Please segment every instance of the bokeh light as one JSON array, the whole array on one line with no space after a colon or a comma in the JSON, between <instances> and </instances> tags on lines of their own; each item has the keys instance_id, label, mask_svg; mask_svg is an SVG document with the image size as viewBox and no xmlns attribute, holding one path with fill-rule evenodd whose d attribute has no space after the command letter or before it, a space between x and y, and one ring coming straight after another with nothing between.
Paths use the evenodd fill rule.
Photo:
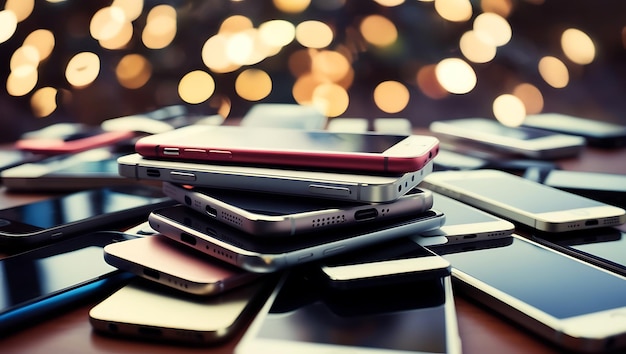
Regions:
<instances>
[{"instance_id":1,"label":"bokeh light","mask_svg":"<svg viewBox=\"0 0 626 354\"><path fill-rule=\"evenodd\" d=\"M77 88L82 88L92 83L97 77L100 71L100 59L97 54L90 52L81 52L72 57L68 63L65 72L66 80L73 86Z\"/></svg>"},{"instance_id":2,"label":"bokeh light","mask_svg":"<svg viewBox=\"0 0 626 354\"><path fill-rule=\"evenodd\" d=\"M269 75L264 71L257 69L247 69L239 74L235 82L235 90L240 97L249 101L258 101L266 97L271 93L272 87L272 81Z\"/></svg>"},{"instance_id":3,"label":"bokeh light","mask_svg":"<svg viewBox=\"0 0 626 354\"><path fill-rule=\"evenodd\" d=\"M496 55L497 49L495 45L489 41L485 41L477 32L472 30L464 33L461 38L459 44L462 54L470 61L476 63L486 63L494 59Z\"/></svg>"},{"instance_id":4,"label":"bokeh light","mask_svg":"<svg viewBox=\"0 0 626 354\"><path fill-rule=\"evenodd\" d=\"M324 48L330 45L333 39L333 31L328 25L320 21L314 20L310 20L299 23L296 27L296 40L305 47L319 49Z\"/></svg>"},{"instance_id":5,"label":"bokeh light","mask_svg":"<svg viewBox=\"0 0 626 354\"><path fill-rule=\"evenodd\" d=\"M175 38L177 31L177 18L176 9L169 5L157 5L150 10L148 14L146 24L142 33L142 41L147 48L154 49L162 49L169 45Z\"/></svg>"},{"instance_id":6,"label":"bokeh light","mask_svg":"<svg viewBox=\"0 0 626 354\"><path fill-rule=\"evenodd\" d=\"M410 94L408 88L400 82L394 81L385 81L376 86L373 97L378 108L387 113L397 113L405 109L410 99Z\"/></svg>"},{"instance_id":7,"label":"bokeh light","mask_svg":"<svg viewBox=\"0 0 626 354\"><path fill-rule=\"evenodd\" d=\"M146 58L138 54L128 54L121 59L116 67L115 73L119 82L123 87L131 89L136 89L146 85L152 74L152 66Z\"/></svg>"},{"instance_id":8,"label":"bokeh light","mask_svg":"<svg viewBox=\"0 0 626 354\"><path fill-rule=\"evenodd\" d=\"M319 85L313 90L312 99L312 105L315 107L327 117L337 117L345 112L349 103L349 96L346 90L337 84L329 83Z\"/></svg>"},{"instance_id":9,"label":"bokeh light","mask_svg":"<svg viewBox=\"0 0 626 354\"><path fill-rule=\"evenodd\" d=\"M215 81L211 75L201 70L197 70L187 73L180 81L178 87L179 96L186 102L192 104L198 104L207 101L213 94L215 90Z\"/></svg>"},{"instance_id":10,"label":"bokeh light","mask_svg":"<svg viewBox=\"0 0 626 354\"><path fill-rule=\"evenodd\" d=\"M35 67L27 65L23 65L10 72L6 85L7 91L11 96L23 96L27 94L33 90L37 83L38 79L38 73Z\"/></svg>"},{"instance_id":11,"label":"bokeh light","mask_svg":"<svg viewBox=\"0 0 626 354\"><path fill-rule=\"evenodd\" d=\"M435 0L434 3L435 9L440 16L444 19L453 22L463 22L467 21L472 18L473 11L472 6L469 0Z\"/></svg>"},{"instance_id":12,"label":"bokeh light","mask_svg":"<svg viewBox=\"0 0 626 354\"><path fill-rule=\"evenodd\" d=\"M312 0L273 0L274 6L279 10L286 13L300 13L306 10L310 4Z\"/></svg>"},{"instance_id":13,"label":"bokeh light","mask_svg":"<svg viewBox=\"0 0 626 354\"><path fill-rule=\"evenodd\" d=\"M50 30L44 29L39 29L30 33L25 39L22 45L24 47L32 46L37 49L39 56L39 60L42 61L48 58L52 51L55 45L55 41L54 34Z\"/></svg>"},{"instance_id":14,"label":"bokeh light","mask_svg":"<svg viewBox=\"0 0 626 354\"><path fill-rule=\"evenodd\" d=\"M0 13L0 44L6 41L12 37L16 30L18 21L16 16L14 12L9 10L2 10Z\"/></svg>"},{"instance_id":15,"label":"bokeh light","mask_svg":"<svg viewBox=\"0 0 626 354\"><path fill-rule=\"evenodd\" d=\"M596 54L595 46L591 38L585 33L580 30L573 28L571 28L564 31L561 37L561 45L564 53L572 62L583 65L592 63Z\"/></svg>"},{"instance_id":16,"label":"bokeh light","mask_svg":"<svg viewBox=\"0 0 626 354\"><path fill-rule=\"evenodd\" d=\"M563 88L567 86L569 82L569 72L566 66L562 61L555 57L551 56L547 56L540 59L538 67L539 72L543 79L551 86L555 88Z\"/></svg>"},{"instance_id":17,"label":"bokeh light","mask_svg":"<svg viewBox=\"0 0 626 354\"><path fill-rule=\"evenodd\" d=\"M380 15L370 15L363 19L360 25L360 31L366 41L375 46L380 47L386 47L392 45L397 40L398 34L397 28L392 21L385 17Z\"/></svg>"},{"instance_id":18,"label":"bokeh light","mask_svg":"<svg viewBox=\"0 0 626 354\"><path fill-rule=\"evenodd\" d=\"M448 58L439 62L436 67L435 71L437 79L443 88L449 92L455 94L465 94L471 91L475 87L477 80L475 72L470 65L461 59L457 58Z\"/></svg>"},{"instance_id":19,"label":"bokeh light","mask_svg":"<svg viewBox=\"0 0 626 354\"><path fill-rule=\"evenodd\" d=\"M524 103L516 96L509 94L503 94L496 98L493 103L493 113L497 120L504 125L512 127L517 127L521 125L526 117L526 113Z\"/></svg>"},{"instance_id":20,"label":"bokeh light","mask_svg":"<svg viewBox=\"0 0 626 354\"><path fill-rule=\"evenodd\" d=\"M535 86L529 83L523 83L516 86L513 91L513 95L514 95L522 101L525 107L526 114L537 114L543 111L544 103L544 99L542 94L540 90Z\"/></svg>"},{"instance_id":21,"label":"bokeh light","mask_svg":"<svg viewBox=\"0 0 626 354\"><path fill-rule=\"evenodd\" d=\"M35 116L39 118L47 117L53 113L57 108L57 98L58 90L52 87L44 87L37 90L32 96L30 101L31 107Z\"/></svg>"},{"instance_id":22,"label":"bokeh light","mask_svg":"<svg viewBox=\"0 0 626 354\"><path fill-rule=\"evenodd\" d=\"M473 25L474 33L483 41L498 47L506 44L511 40L512 34L512 30L509 23L504 18L497 14L493 13L482 13L475 18Z\"/></svg>"},{"instance_id":23,"label":"bokeh light","mask_svg":"<svg viewBox=\"0 0 626 354\"><path fill-rule=\"evenodd\" d=\"M34 0L7 0L3 9L12 11L15 15L17 22L21 22L28 18L32 13L34 8L35 2Z\"/></svg>"}]
</instances>

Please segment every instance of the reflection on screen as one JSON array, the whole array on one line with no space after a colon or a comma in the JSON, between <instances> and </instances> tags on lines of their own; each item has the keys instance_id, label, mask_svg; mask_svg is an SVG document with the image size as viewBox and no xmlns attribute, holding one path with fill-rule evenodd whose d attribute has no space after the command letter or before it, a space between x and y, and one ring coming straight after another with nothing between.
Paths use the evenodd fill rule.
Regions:
<instances>
[{"instance_id":1,"label":"reflection on screen","mask_svg":"<svg viewBox=\"0 0 626 354\"><path fill-rule=\"evenodd\" d=\"M460 120L454 123L462 128L465 127L469 129L505 137L521 140L530 140L553 135L555 133L544 130L520 127L516 128L508 127L492 121L471 120L465 121Z\"/></svg>"},{"instance_id":2,"label":"reflection on screen","mask_svg":"<svg viewBox=\"0 0 626 354\"><path fill-rule=\"evenodd\" d=\"M489 285L557 318L566 318L616 308L626 307L626 280L530 243L514 238L514 242L508 246L442 255L455 268Z\"/></svg>"}]
</instances>

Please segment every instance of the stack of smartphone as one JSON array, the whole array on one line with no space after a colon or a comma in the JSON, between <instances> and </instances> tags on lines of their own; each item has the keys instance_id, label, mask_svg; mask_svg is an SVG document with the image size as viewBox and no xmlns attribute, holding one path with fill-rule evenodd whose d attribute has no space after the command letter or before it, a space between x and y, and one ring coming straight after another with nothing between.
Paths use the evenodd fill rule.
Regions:
<instances>
[{"instance_id":1,"label":"stack of smartphone","mask_svg":"<svg viewBox=\"0 0 626 354\"><path fill-rule=\"evenodd\" d=\"M93 309L90 314L93 327L105 332L199 343L215 342L229 336L262 295L278 276L278 271L302 265L318 264L312 262L366 247L389 249L410 241L414 248L425 249L404 237L439 229L444 225L444 213L432 209L433 193L416 187L432 170L432 161L438 151L438 139L428 136L396 135L372 133L352 133L238 126L191 126L143 138L136 143L136 153L118 158L120 174L125 177L162 182L164 193L180 204L153 210L148 217L149 224L156 234L105 247L105 260L112 265L139 275L140 279L119 291ZM445 273L431 276L440 280L449 276L449 266L444 262L423 270L424 275L436 269ZM168 313L172 307L183 308L184 316ZM224 321L207 321L219 315ZM199 325L189 319L200 317ZM232 302L238 306L218 305ZM442 260L431 252L427 255Z\"/></svg>"}]
</instances>

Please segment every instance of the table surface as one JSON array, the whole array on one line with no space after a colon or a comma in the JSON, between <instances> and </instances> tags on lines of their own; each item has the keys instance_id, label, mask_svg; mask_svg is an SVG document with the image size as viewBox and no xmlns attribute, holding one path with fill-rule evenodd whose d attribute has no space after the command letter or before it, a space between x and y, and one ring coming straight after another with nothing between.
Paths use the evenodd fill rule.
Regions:
<instances>
[{"instance_id":1,"label":"table surface","mask_svg":"<svg viewBox=\"0 0 626 354\"><path fill-rule=\"evenodd\" d=\"M32 325L25 329L0 339L0 353L26 353L30 354L41 353L148 353L191 353L195 352L214 353L232 353L243 331L227 342L220 345L198 348L123 339L104 336L93 332L88 319L88 312L99 300L95 299L65 313ZM471 301L459 294L455 294L455 300L458 323L464 353L559 353L558 349L544 342L536 336L521 329L513 323L493 312ZM558 161L558 165L563 169L568 170L626 174L626 148L609 150L586 148L580 156ZM46 197L41 195L15 194L0 188L0 208L23 204Z\"/></svg>"}]
</instances>

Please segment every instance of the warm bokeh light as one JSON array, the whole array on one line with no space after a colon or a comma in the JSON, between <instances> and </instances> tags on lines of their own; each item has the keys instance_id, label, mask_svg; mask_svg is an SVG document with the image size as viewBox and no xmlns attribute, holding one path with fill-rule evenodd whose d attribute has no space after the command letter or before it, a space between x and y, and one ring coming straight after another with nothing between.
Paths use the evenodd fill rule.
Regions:
<instances>
[{"instance_id":1,"label":"warm bokeh light","mask_svg":"<svg viewBox=\"0 0 626 354\"><path fill-rule=\"evenodd\" d=\"M125 15L127 21L133 21L137 19L141 14L143 10L144 0L114 0L111 5L111 7L117 7L121 8Z\"/></svg>"},{"instance_id":2,"label":"warm bokeh light","mask_svg":"<svg viewBox=\"0 0 626 354\"><path fill-rule=\"evenodd\" d=\"M513 9L513 4L512 0L480 0L480 6L483 12L487 13L488 12L492 12L506 18L510 16Z\"/></svg>"},{"instance_id":3,"label":"warm bokeh light","mask_svg":"<svg viewBox=\"0 0 626 354\"><path fill-rule=\"evenodd\" d=\"M150 10L148 14L146 24L142 33L142 41L147 48L154 49L161 49L167 47L172 42L176 35L177 31L177 17L175 8L169 5L157 5Z\"/></svg>"},{"instance_id":4,"label":"warm bokeh light","mask_svg":"<svg viewBox=\"0 0 626 354\"><path fill-rule=\"evenodd\" d=\"M293 86L292 91L292 95L297 103L303 105L308 105L312 104L313 98L313 92L320 83L315 77L315 76L309 73L297 76L297 78Z\"/></svg>"},{"instance_id":5,"label":"warm bokeh light","mask_svg":"<svg viewBox=\"0 0 626 354\"><path fill-rule=\"evenodd\" d=\"M231 72L236 70L241 66L231 62L227 55L226 49L229 42L226 35L217 34L208 39L204 44L202 48L202 54L201 54L203 62L210 70L216 73L222 73Z\"/></svg>"},{"instance_id":6,"label":"warm bokeh light","mask_svg":"<svg viewBox=\"0 0 626 354\"><path fill-rule=\"evenodd\" d=\"M247 30L253 28L253 24L251 20L247 17L242 15L234 15L225 19L221 24L219 29L219 33L224 34L232 34Z\"/></svg>"},{"instance_id":7,"label":"warm bokeh light","mask_svg":"<svg viewBox=\"0 0 626 354\"><path fill-rule=\"evenodd\" d=\"M32 96L30 102L31 108L35 116L39 118L47 117L55 111L57 107L57 98L58 90L52 87L44 87L37 90Z\"/></svg>"},{"instance_id":8,"label":"warm bokeh light","mask_svg":"<svg viewBox=\"0 0 626 354\"><path fill-rule=\"evenodd\" d=\"M16 17L17 22L21 22L30 16L34 8L35 0L7 0L3 9L13 11Z\"/></svg>"},{"instance_id":9,"label":"warm bokeh light","mask_svg":"<svg viewBox=\"0 0 626 354\"><path fill-rule=\"evenodd\" d=\"M373 96L374 101L378 108L387 113L397 113L406 108L410 99L410 93L406 86L399 82L395 81L386 81L381 83L375 88Z\"/></svg>"},{"instance_id":10,"label":"warm bokeh light","mask_svg":"<svg viewBox=\"0 0 626 354\"><path fill-rule=\"evenodd\" d=\"M543 96L540 90L535 86L531 84L527 83L523 83L516 86L513 91L513 94L523 102L527 114L535 114L540 113L543 109L544 105L544 101Z\"/></svg>"},{"instance_id":11,"label":"warm bokeh light","mask_svg":"<svg viewBox=\"0 0 626 354\"><path fill-rule=\"evenodd\" d=\"M17 97L26 95L34 89L37 83L38 79L38 73L35 67L24 65L19 67L15 70L11 71L7 79L6 85L7 91L11 96L17 96Z\"/></svg>"},{"instance_id":12,"label":"warm bokeh light","mask_svg":"<svg viewBox=\"0 0 626 354\"><path fill-rule=\"evenodd\" d=\"M436 73L436 65L432 64L421 67L417 73L416 77L416 81L419 88L424 94L430 98L435 99L440 99L446 97L449 93L442 87L437 78Z\"/></svg>"},{"instance_id":13,"label":"warm bokeh light","mask_svg":"<svg viewBox=\"0 0 626 354\"><path fill-rule=\"evenodd\" d=\"M126 16L123 10L118 7L104 7L96 12L93 16L90 23L90 33L93 38L99 40L106 40L116 37L126 22Z\"/></svg>"},{"instance_id":14,"label":"warm bokeh light","mask_svg":"<svg viewBox=\"0 0 626 354\"><path fill-rule=\"evenodd\" d=\"M512 127L520 126L523 122L526 116L525 106L521 100L515 96L510 94L503 94L495 99L493 103L493 112L497 120L504 125Z\"/></svg>"},{"instance_id":15,"label":"warm bokeh light","mask_svg":"<svg viewBox=\"0 0 626 354\"><path fill-rule=\"evenodd\" d=\"M30 46L22 46L15 51L11 57L10 62L10 69L11 71L15 70L19 67L24 65L29 66L36 68L38 66L40 59L39 52L36 47Z\"/></svg>"},{"instance_id":16,"label":"warm bokeh light","mask_svg":"<svg viewBox=\"0 0 626 354\"><path fill-rule=\"evenodd\" d=\"M453 22L462 22L467 21L471 18L473 13L472 6L469 0L435 0L434 5L436 12L444 19Z\"/></svg>"},{"instance_id":17,"label":"warm bokeh light","mask_svg":"<svg viewBox=\"0 0 626 354\"><path fill-rule=\"evenodd\" d=\"M271 20L261 24L259 27L259 35L262 40L266 43L271 46L275 46L280 47L285 46L292 42L295 38L295 26L291 23L287 21L283 20Z\"/></svg>"},{"instance_id":18,"label":"warm bokeh light","mask_svg":"<svg viewBox=\"0 0 626 354\"><path fill-rule=\"evenodd\" d=\"M324 48L330 45L333 39L333 31L328 25L320 21L313 20L310 20L299 23L296 27L296 40L305 47L319 49Z\"/></svg>"},{"instance_id":19,"label":"warm bokeh light","mask_svg":"<svg viewBox=\"0 0 626 354\"><path fill-rule=\"evenodd\" d=\"M9 10L2 10L0 13L0 43L4 42L11 38L15 32L17 28L17 22L18 24L17 18L14 12Z\"/></svg>"},{"instance_id":20,"label":"warm bokeh light","mask_svg":"<svg viewBox=\"0 0 626 354\"><path fill-rule=\"evenodd\" d=\"M495 13L482 13L475 18L473 25L474 33L485 42L497 46L502 46L508 43L512 36L512 30L510 25L506 19Z\"/></svg>"},{"instance_id":21,"label":"warm bokeh light","mask_svg":"<svg viewBox=\"0 0 626 354\"><path fill-rule=\"evenodd\" d=\"M435 71L437 79L442 87L447 91L454 94L465 94L471 91L475 87L477 80L475 72L470 65L461 59L457 58L449 58L441 61L437 64Z\"/></svg>"},{"instance_id":22,"label":"warm bokeh light","mask_svg":"<svg viewBox=\"0 0 626 354\"><path fill-rule=\"evenodd\" d=\"M404 3L406 1L404 0L374 0L374 1L383 6L392 7L400 5Z\"/></svg>"},{"instance_id":23,"label":"warm bokeh light","mask_svg":"<svg viewBox=\"0 0 626 354\"><path fill-rule=\"evenodd\" d=\"M398 35L398 30L392 21L385 17L380 15L369 15L363 19L360 25L360 31L364 39L371 44L380 47L386 47L396 42Z\"/></svg>"},{"instance_id":24,"label":"warm bokeh light","mask_svg":"<svg viewBox=\"0 0 626 354\"><path fill-rule=\"evenodd\" d=\"M329 81L337 83L349 74L351 68L347 58L338 52L327 50L323 50L313 56L311 66L311 72L317 77L319 81Z\"/></svg>"},{"instance_id":25,"label":"warm bokeh light","mask_svg":"<svg viewBox=\"0 0 626 354\"><path fill-rule=\"evenodd\" d=\"M131 89L136 89L146 85L152 74L152 67L149 61L141 55L137 54L128 54L121 59L116 67L115 71L118 82L124 87Z\"/></svg>"},{"instance_id":26,"label":"warm bokeh light","mask_svg":"<svg viewBox=\"0 0 626 354\"><path fill-rule=\"evenodd\" d=\"M274 6L279 10L283 12L290 13L300 13L306 10L310 4L312 0L273 0Z\"/></svg>"},{"instance_id":27,"label":"warm bokeh light","mask_svg":"<svg viewBox=\"0 0 626 354\"><path fill-rule=\"evenodd\" d=\"M180 81L178 87L178 95L186 102L192 104L198 104L206 101L212 96L215 90L215 81L211 75L201 70L197 70L187 73Z\"/></svg>"},{"instance_id":28,"label":"warm bokeh light","mask_svg":"<svg viewBox=\"0 0 626 354\"><path fill-rule=\"evenodd\" d=\"M349 96L346 90L337 84L329 83L318 85L313 91L312 100L312 105L315 107L327 117L337 117L345 112L349 103Z\"/></svg>"},{"instance_id":29,"label":"warm bokeh light","mask_svg":"<svg viewBox=\"0 0 626 354\"><path fill-rule=\"evenodd\" d=\"M550 56L546 56L541 59L538 66L540 74L547 84L555 88L563 88L567 86L569 82L569 72L567 68L563 62L557 58Z\"/></svg>"},{"instance_id":30,"label":"warm bokeh light","mask_svg":"<svg viewBox=\"0 0 626 354\"><path fill-rule=\"evenodd\" d=\"M106 39L99 40L99 43L103 48L112 50L121 49L127 46L131 40L133 35L133 27L131 22L125 22L119 32L113 37Z\"/></svg>"},{"instance_id":31,"label":"warm bokeh light","mask_svg":"<svg viewBox=\"0 0 626 354\"><path fill-rule=\"evenodd\" d=\"M72 57L68 63L65 72L65 76L68 82L73 86L79 88L84 87L92 83L97 77L100 71L100 58L95 53L89 52L81 52Z\"/></svg>"},{"instance_id":32,"label":"warm bokeh light","mask_svg":"<svg viewBox=\"0 0 626 354\"><path fill-rule=\"evenodd\" d=\"M459 45L462 53L469 61L476 63L487 63L495 58L497 50L496 46L485 40L474 31L467 31L461 37Z\"/></svg>"},{"instance_id":33,"label":"warm bokeh light","mask_svg":"<svg viewBox=\"0 0 626 354\"><path fill-rule=\"evenodd\" d=\"M37 49L39 56L39 60L42 61L48 58L52 51L55 45L55 39L53 34L50 30L44 29L39 29L30 33L25 39L22 46L24 47L31 46Z\"/></svg>"},{"instance_id":34,"label":"warm bokeh light","mask_svg":"<svg viewBox=\"0 0 626 354\"><path fill-rule=\"evenodd\" d=\"M585 33L577 29L571 28L564 31L561 37L561 44L564 54L573 62L582 65L584 65L592 63L596 54L595 46L591 38Z\"/></svg>"},{"instance_id":35,"label":"warm bokeh light","mask_svg":"<svg viewBox=\"0 0 626 354\"><path fill-rule=\"evenodd\" d=\"M290 73L295 77L299 77L311 71L313 57L314 57L317 51L313 49L301 49L291 53L288 59L288 65Z\"/></svg>"},{"instance_id":36,"label":"warm bokeh light","mask_svg":"<svg viewBox=\"0 0 626 354\"><path fill-rule=\"evenodd\" d=\"M240 97L249 101L258 101L268 96L272 90L272 81L269 75L264 71L257 69L247 69L239 74L235 82L235 90Z\"/></svg>"}]
</instances>

